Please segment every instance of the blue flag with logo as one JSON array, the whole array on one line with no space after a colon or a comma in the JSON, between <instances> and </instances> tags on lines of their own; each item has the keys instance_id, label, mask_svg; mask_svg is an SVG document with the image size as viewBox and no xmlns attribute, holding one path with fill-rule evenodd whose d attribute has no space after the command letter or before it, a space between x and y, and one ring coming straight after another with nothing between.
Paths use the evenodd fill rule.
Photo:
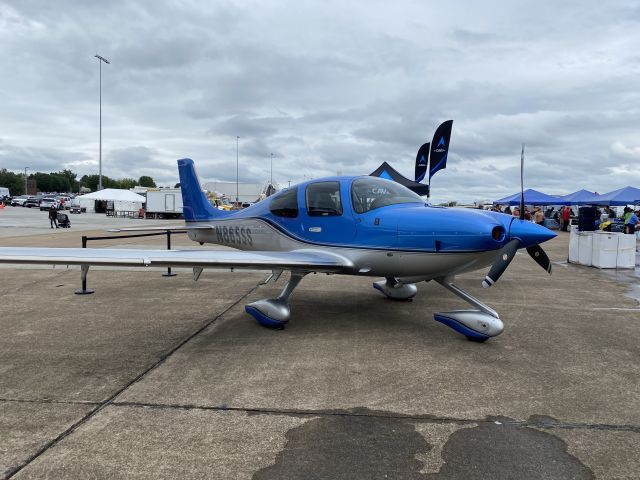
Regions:
<instances>
[{"instance_id":1,"label":"blue flag with logo","mask_svg":"<svg viewBox=\"0 0 640 480\"><path fill-rule=\"evenodd\" d=\"M438 171L446 168L447 159L452 128L453 120L448 120L441 124L437 129L431 143L430 158L429 179Z\"/></svg>"},{"instance_id":2,"label":"blue flag with logo","mask_svg":"<svg viewBox=\"0 0 640 480\"><path fill-rule=\"evenodd\" d=\"M419 149L417 153L415 165L415 181L419 183L425 178L428 165L429 151L430 147L430 143L424 143Z\"/></svg>"}]
</instances>

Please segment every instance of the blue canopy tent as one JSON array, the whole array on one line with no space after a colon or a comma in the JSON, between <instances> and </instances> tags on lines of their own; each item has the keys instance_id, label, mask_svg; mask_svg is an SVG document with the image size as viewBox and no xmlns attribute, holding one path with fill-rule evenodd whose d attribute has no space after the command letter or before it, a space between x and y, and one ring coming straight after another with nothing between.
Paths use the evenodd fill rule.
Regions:
<instances>
[{"instance_id":1,"label":"blue canopy tent","mask_svg":"<svg viewBox=\"0 0 640 480\"><path fill-rule=\"evenodd\" d=\"M528 189L524 191L524 203L527 205L567 205L568 202L559 197L548 195L532 189ZM521 196L520 192L514 194L495 201L492 204L509 205L519 205Z\"/></svg>"},{"instance_id":2,"label":"blue canopy tent","mask_svg":"<svg viewBox=\"0 0 640 480\"><path fill-rule=\"evenodd\" d=\"M594 195L593 197L584 199L581 203L584 204L603 205L614 206L625 206L631 204L635 204L640 202L640 189L628 186L623 188L606 193L598 196Z\"/></svg>"},{"instance_id":3,"label":"blue canopy tent","mask_svg":"<svg viewBox=\"0 0 640 480\"><path fill-rule=\"evenodd\" d=\"M587 204L595 198L599 198L600 196L594 193L584 189L582 189L575 192L559 197L564 200L570 205L582 205Z\"/></svg>"}]
</instances>

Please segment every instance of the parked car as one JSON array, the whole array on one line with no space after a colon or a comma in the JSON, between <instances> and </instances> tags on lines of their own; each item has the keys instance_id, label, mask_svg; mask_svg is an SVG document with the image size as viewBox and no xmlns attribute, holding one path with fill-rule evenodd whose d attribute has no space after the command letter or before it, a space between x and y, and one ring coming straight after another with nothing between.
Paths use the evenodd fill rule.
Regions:
<instances>
[{"instance_id":1,"label":"parked car","mask_svg":"<svg viewBox=\"0 0 640 480\"><path fill-rule=\"evenodd\" d=\"M86 208L85 207L81 207L80 203L80 199L75 198L70 201L70 213L76 214L77 213L78 214L86 212Z\"/></svg>"},{"instance_id":2,"label":"parked car","mask_svg":"<svg viewBox=\"0 0 640 480\"><path fill-rule=\"evenodd\" d=\"M24 206L25 201L29 198L27 195L23 195L12 198L11 202L11 206Z\"/></svg>"},{"instance_id":3,"label":"parked car","mask_svg":"<svg viewBox=\"0 0 640 480\"><path fill-rule=\"evenodd\" d=\"M48 197L44 197L40 202L39 207L41 211L48 210L53 206L57 209L59 209L59 205L58 201L54 198Z\"/></svg>"},{"instance_id":4,"label":"parked car","mask_svg":"<svg viewBox=\"0 0 640 480\"><path fill-rule=\"evenodd\" d=\"M40 203L40 200L36 197L31 196L27 198L23 204L24 207L29 207L27 208L35 207L39 207Z\"/></svg>"}]
</instances>

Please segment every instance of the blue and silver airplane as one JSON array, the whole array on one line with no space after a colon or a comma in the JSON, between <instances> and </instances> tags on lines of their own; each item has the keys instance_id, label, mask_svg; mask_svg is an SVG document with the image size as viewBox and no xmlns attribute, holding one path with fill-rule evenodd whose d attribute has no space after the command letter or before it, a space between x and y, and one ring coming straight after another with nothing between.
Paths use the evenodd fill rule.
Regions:
<instances>
[{"instance_id":1,"label":"blue and silver airplane","mask_svg":"<svg viewBox=\"0 0 640 480\"><path fill-rule=\"evenodd\" d=\"M525 248L535 261L551 273L551 263L539 244L555 237L554 233L534 223L495 212L430 206L419 196L396 182L372 176L331 177L300 183L241 211L221 211L211 205L202 190L191 158L178 160L185 225L174 228L186 231L190 239L201 244L210 243L234 247L237 251L88 249L68 248L0 248L0 263L15 263L80 265L84 282L90 265L192 267L195 281L205 268L222 267L272 270L265 283L277 280L284 270L290 272L289 281L277 298L262 299L246 305L245 310L263 326L282 329L291 317L289 299L304 276L313 272L383 278L373 283L373 287L392 300L409 300L417 294L417 282L433 280L471 305L473 309L434 313L435 319L474 341L484 341L501 333L504 327L497 312L457 286L454 282L455 275L492 266L482 284L489 288L499 279L519 249Z\"/></svg>"}]
</instances>

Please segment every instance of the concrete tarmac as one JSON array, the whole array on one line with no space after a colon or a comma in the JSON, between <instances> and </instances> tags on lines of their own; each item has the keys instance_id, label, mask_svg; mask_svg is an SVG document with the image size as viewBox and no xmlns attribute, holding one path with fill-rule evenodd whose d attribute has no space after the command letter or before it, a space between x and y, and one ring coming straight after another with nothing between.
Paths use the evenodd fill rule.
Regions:
<instances>
[{"instance_id":1,"label":"concrete tarmac","mask_svg":"<svg viewBox=\"0 0 640 480\"><path fill-rule=\"evenodd\" d=\"M277 294L286 279L276 285L258 286L264 273L205 271L196 283L187 270L165 279L159 270L89 270L88 284L97 293L84 296L73 295L80 282L78 269L0 267L0 476L19 479L36 478L401 479L631 479L640 478L640 306L629 294L638 278L628 272L619 274L566 264L568 233L544 245L555 265L550 277L525 254L518 255L496 286L485 291L480 285L484 271L459 276L459 284L497 310L505 324L505 333L483 344L473 343L433 319L433 312L467 306L434 282L418 284L419 293L413 302L389 302L371 287L372 278L307 275L291 299L292 319L285 331L270 331L259 326L243 310L247 302ZM79 246L79 236L97 228L89 221L87 227L29 235L3 235L0 245ZM94 246L163 246L163 237L99 242ZM173 244L202 248L183 238Z\"/></svg>"}]
</instances>

